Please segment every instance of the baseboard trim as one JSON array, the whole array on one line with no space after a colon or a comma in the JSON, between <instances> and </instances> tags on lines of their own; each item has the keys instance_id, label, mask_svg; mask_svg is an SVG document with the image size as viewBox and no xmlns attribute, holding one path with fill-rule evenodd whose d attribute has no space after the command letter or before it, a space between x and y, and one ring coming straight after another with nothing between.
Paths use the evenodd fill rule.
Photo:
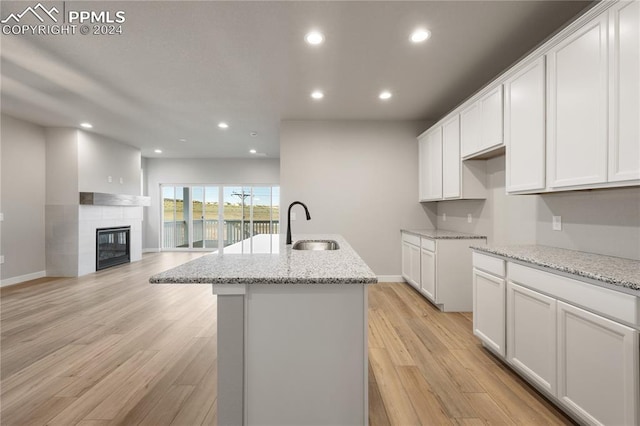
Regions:
<instances>
[{"instance_id":1,"label":"baseboard trim","mask_svg":"<svg viewBox=\"0 0 640 426\"><path fill-rule=\"evenodd\" d=\"M47 276L46 271L39 271L32 273L23 275L5 279L0 281L0 287L4 287L19 284L28 281L45 277Z\"/></svg>"},{"instance_id":2,"label":"baseboard trim","mask_svg":"<svg viewBox=\"0 0 640 426\"><path fill-rule=\"evenodd\" d=\"M404 280L401 275L378 275L378 281L381 282L404 282Z\"/></svg>"},{"instance_id":3,"label":"baseboard trim","mask_svg":"<svg viewBox=\"0 0 640 426\"><path fill-rule=\"evenodd\" d=\"M145 253L159 253L160 251L160 249L158 248L143 248L142 251L143 255Z\"/></svg>"}]
</instances>

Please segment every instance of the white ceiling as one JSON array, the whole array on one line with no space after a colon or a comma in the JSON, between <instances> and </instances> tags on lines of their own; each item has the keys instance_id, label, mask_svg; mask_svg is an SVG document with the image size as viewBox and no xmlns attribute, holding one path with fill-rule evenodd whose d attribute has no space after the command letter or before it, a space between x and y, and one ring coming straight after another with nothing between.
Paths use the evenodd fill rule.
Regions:
<instances>
[{"instance_id":1,"label":"white ceiling","mask_svg":"<svg viewBox=\"0 0 640 426\"><path fill-rule=\"evenodd\" d=\"M1 112L46 126L76 126L86 120L94 125L93 131L141 148L145 157L159 157L152 150L162 148L162 157L207 157L248 158L251 147L270 157L279 157L279 121L287 119L436 120L445 114L591 3L582 1L510 1L244 2L183 1L167 2L66 2L65 7L90 10L124 10L126 14L122 35L1 36ZM419 46L407 41L412 30L420 25L432 31L432 38ZM313 47L304 43L304 35L311 29L320 29L326 36L324 45ZM3 2L0 14L4 20L10 11L23 10L26 3ZM318 87L326 92L323 101L313 101L308 94ZM381 89L393 91L393 98L383 102L376 97ZM225 131L216 126L220 120L230 123Z\"/></svg>"}]
</instances>

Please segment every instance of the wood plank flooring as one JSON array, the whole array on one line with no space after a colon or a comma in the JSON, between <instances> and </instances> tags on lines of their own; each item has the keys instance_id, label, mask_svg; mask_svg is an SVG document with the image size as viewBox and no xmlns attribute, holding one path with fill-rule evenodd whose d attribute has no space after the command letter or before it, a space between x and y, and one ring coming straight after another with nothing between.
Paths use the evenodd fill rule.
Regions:
<instances>
[{"instance_id":1,"label":"wood plank flooring","mask_svg":"<svg viewBox=\"0 0 640 426\"><path fill-rule=\"evenodd\" d=\"M77 278L43 279L0 290L0 425L216 425L216 299L209 286L189 285L151 286L148 276L203 255L199 253L157 253L145 255L142 261ZM495 358L482 349L471 333L470 314L442 314L406 284L386 283L370 287L369 330L370 361L369 372L370 424L375 425L514 424L571 424L567 418Z\"/></svg>"}]
</instances>

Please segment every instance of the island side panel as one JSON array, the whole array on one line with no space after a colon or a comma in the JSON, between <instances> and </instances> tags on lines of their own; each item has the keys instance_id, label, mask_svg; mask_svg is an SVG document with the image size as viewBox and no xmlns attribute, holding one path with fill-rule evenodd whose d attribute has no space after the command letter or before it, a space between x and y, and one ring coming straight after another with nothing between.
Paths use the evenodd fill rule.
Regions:
<instances>
[{"instance_id":1,"label":"island side panel","mask_svg":"<svg viewBox=\"0 0 640 426\"><path fill-rule=\"evenodd\" d=\"M267 284L248 286L246 305L246 416L246 424L294 424L298 425L317 424L364 425L367 421L367 405L366 286L361 284Z\"/></svg>"},{"instance_id":2,"label":"island side panel","mask_svg":"<svg viewBox=\"0 0 640 426\"><path fill-rule=\"evenodd\" d=\"M218 295L217 308L218 316L217 320L218 360L217 400L218 410L218 425L242 425L244 412L243 402L244 390L244 337L245 332L244 321L244 295Z\"/></svg>"}]
</instances>

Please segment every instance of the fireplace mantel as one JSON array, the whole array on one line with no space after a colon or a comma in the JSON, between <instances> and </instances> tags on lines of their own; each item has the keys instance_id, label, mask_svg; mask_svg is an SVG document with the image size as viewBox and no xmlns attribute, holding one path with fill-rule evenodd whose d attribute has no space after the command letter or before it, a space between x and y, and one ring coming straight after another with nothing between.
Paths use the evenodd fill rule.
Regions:
<instances>
[{"instance_id":1,"label":"fireplace mantel","mask_svg":"<svg viewBox=\"0 0 640 426\"><path fill-rule=\"evenodd\" d=\"M120 206L131 207L146 206L150 206L150 197L146 196L140 196L120 194L116 194L92 192L79 192L79 205Z\"/></svg>"}]
</instances>

